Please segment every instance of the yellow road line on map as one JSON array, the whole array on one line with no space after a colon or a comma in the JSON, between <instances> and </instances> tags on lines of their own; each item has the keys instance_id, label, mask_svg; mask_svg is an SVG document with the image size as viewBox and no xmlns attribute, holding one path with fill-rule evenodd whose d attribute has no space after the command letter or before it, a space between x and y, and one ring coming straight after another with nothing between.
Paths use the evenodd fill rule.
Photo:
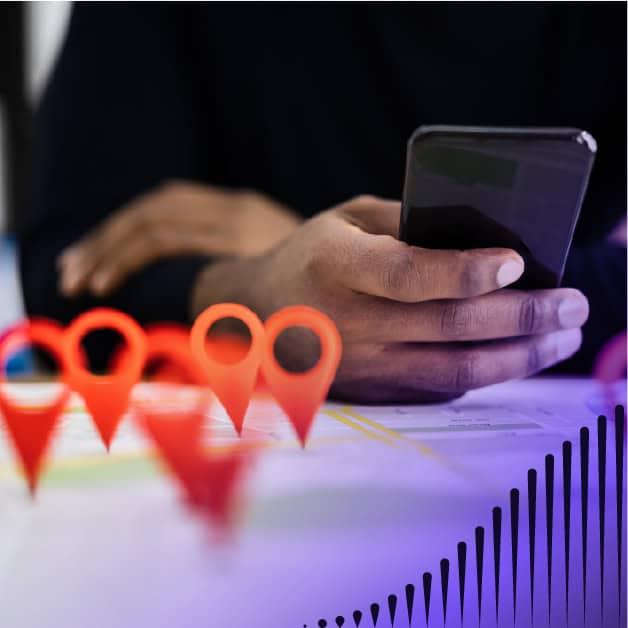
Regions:
<instances>
[{"instance_id":1,"label":"yellow road line on map","mask_svg":"<svg viewBox=\"0 0 628 628\"><path fill-rule=\"evenodd\" d=\"M377 422L367 418L352 410L351 406L345 406L340 410L345 414L350 416L372 427L401 441L406 442L411 445L425 455L456 473L468 477L472 476L476 478L476 482L488 489L493 490L492 485L476 473L464 468L464 467L438 453L428 446L418 440L408 437Z\"/></svg>"},{"instance_id":2,"label":"yellow road line on map","mask_svg":"<svg viewBox=\"0 0 628 628\"><path fill-rule=\"evenodd\" d=\"M323 410L323 413L366 435L373 439L393 446L397 446L397 443L392 439L367 429L361 425L345 417L338 413L331 410Z\"/></svg>"},{"instance_id":3,"label":"yellow road line on map","mask_svg":"<svg viewBox=\"0 0 628 628\"><path fill-rule=\"evenodd\" d=\"M346 406L341 409L342 413L366 424L373 428L400 440L408 443L425 454L435 458L439 458L438 454L432 449L420 441L406 436L379 423L367 418L352 410L350 406Z\"/></svg>"},{"instance_id":4,"label":"yellow road line on map","mask_svg":"<svg viewBox=\"0 0 628 628\"><path fill-rule=\"evenodd\" d=\"M346 406L341 409L342 413L362 422L379 431L390 436L398 441L404 442L419 450L422 454L455 472L464 475L468 473L464 468L435 451L431 448L420 441L413 439L363 416L352 410L351 406Z\"/></svg>"}]
</instances>

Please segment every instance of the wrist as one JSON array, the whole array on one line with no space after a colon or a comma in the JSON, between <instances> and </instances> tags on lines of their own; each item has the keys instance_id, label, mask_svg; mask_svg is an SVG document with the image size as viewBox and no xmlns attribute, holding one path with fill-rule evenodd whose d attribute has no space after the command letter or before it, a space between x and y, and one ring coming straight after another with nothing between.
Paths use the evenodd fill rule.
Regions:
<instances>
[{"instance_id":1,"label":"wrist","mask_svg":"<svg viewBox=\"0 0 628 628\"><path fill-rule=\"evenodd\" d=\"M263 269L264 263L261 256L247 258L239 257L220 259L208 264L200 271L192 288L190 299L190 315L193 321L203 310L212 305L229 302L242 304L257 313L260 317L264 317L266 313L263 307L263 288L261 280L264 274Z\"/></svg>"}]
</instances>

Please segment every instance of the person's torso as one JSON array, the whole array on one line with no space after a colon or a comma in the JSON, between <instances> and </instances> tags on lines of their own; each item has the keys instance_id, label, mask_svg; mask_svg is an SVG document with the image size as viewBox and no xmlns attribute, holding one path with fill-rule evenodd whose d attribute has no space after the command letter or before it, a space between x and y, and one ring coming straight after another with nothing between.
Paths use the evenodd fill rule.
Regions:
<instances>
[{"instance_id":1,"label":"person's torso","mask_svg":"<svg viewBox=\"0 0 628 628\"><path fill-rule=\"evenodd\" d=\"M584 128L598 138L599 152L587 202L596 208L594 218L584 219L581 230L589 230L594 223L603 228L602 211L608 212L608 221L625 206L625 57L622 53L622 27L610 9L530 3L514 4L334 4L297 5L287 4L202 5L192 25L187 12L184 46L194 64L195 92L207 132L207 179L217 184L262 189L308 216L356 194L370 193L392 198L401 197L406 140L419 124L441 124L568 126Z\"/></svg>"}]
</instances>

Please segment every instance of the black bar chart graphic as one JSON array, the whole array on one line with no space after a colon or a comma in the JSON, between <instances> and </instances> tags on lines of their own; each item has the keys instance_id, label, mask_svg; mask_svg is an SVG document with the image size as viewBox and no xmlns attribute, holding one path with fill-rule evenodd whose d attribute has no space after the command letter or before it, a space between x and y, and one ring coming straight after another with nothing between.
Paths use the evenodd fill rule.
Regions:
<instances>
[{"instance_id":1,"label":"black bar chart graphic","mask_svg":"<svg viewBox=\"0 0 628 628\"><path fill-rule=\"evenodd\" d=\"M558 451L542 453L538 466L529 469L520 487L513 487L508 494L507 511L496 505L491 512L490 527L470 524L473 543L452 540L454 561L444 557L430 570L419 564L415 582L400 583L399 590L383 592L380 600L374 601L366 608L335 616L333 620L319 618L303 626L457 627L530 627L613 628L626 626L625 455L625 408L617 405L613 417L599 416L593 430L582 426L573 440L565 440ZM470 599L468 592L473 580L475 594ZM522 596L524 581L526 596Z\"/></svg>"}]
</instances>

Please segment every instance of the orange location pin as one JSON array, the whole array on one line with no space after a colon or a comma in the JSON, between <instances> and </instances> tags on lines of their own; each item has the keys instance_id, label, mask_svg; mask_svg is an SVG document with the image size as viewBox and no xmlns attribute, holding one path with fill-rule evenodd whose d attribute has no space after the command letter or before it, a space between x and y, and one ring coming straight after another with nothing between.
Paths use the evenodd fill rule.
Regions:
<instances>
[{"instance_id":1,"label":"orange location pin","mask_svg":"<svg viewBox=\"0 0 628 628\"><path fill-rule=\"evenodd\" d=\"M304 446L312 424L313 419L319 407L325 399L335 376L341 356L342 346L340 335L334 323L324 314L314 309L304 306L292 306L275 313L265 322L266 342L262 368L263 375L270 392L288 416L303 447ZM310 329L320 337L321 353L318 363L305 373L289 373L277 363L274 351L275 340L284 329L295 326L305 327Z\"/></svg>"},{"instance_id":2,"label":"orange location pin","mask_svg":"<svg viewBox=\"0 0 628 628\"><path fill-rule=\"evenodd\" d=\"M63 346L65 354L69 385L82 396L106 448L108 450L121 418L128 406L131 390L140 379L146 356L146 339L143 330L131 317L119 311L107 308L99 308L88 311L76 318L65 332ZM109 375L95 375L89 372L81 362L81 339L91 331L104 328L115 330L121 334L129 346L129 356L118 371Z\"/></svg>"},{"instance_id":3,"label":"orange location pin","mask_svg":"<svg viewBox=\"0 0 628 628\"><path fill-rule=\"evenodd\" d=\"M241 434L245 415L254 389L263 353L264 337L264 328L258 317L250 309L238 304L225 303L211 306L199 315L191 329L190 344L195 360L204 368L209 384L216 396L225 408L233 423L237 433ZM215 360L208 355L206 340L207 333L213 323L224 318L235 318L245 323L249 329L251 340L248 351L242 359L235 363L226 363Z\"/></svg>"},{"instance_id":4,"label":"orange location pin","mask_svg":"<svg viewBox=\"0 0 628 628\"><path fill-rule=\"evenodd\" d=\"M0 387L0 409L4 418L13 446L20 460L27 479L31 495L35 494L44 456L50 442L52 434L62 412L68 401L71 391L64 382L58 394L47 407L26 407L15 404ZM12 354L29 345L39 346L49 352L56 360L61 372L61 380L65 379L67 371L64 357L61 348L63 336L63 328L57 323L40 319L36 319L13 329L0 341L0 380L4 380L4 371Z\"/></svg>"}]
</instances>

